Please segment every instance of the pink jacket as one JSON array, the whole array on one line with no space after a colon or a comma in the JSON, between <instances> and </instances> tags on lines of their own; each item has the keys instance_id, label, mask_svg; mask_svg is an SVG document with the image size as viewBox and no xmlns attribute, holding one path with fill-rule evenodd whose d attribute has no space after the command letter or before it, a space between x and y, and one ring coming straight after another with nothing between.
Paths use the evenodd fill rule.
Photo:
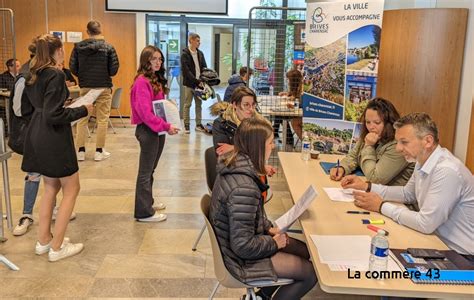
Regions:
<instances>
[{"instance_id":1,"label":"pink jacket","mask_svg":"<svg viewBox=\"0 0 474 300\"><path fill-rule=\"evenodd\" d=\"M141 124L143 123L156 133L161 132L168 131L170 127L170 124L166 122L161 118L156 116L153 111L152 101L157 100L165 99L165 94L161 91L156 94L153 93L152 85L147 78L142 75L140 75L135 81L132 88L130 101L132 110L131 121L132 124Z\"/></svg>"}]
</instances>

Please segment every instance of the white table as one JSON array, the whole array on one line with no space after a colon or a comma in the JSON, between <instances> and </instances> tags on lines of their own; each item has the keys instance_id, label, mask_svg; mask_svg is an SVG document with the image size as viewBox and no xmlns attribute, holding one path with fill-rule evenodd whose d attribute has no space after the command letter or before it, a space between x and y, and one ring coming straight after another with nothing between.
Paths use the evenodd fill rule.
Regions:
<instances>
[{"instance_id":1,"label":"white table","mask_svg":"<svg viewBox=\"0 0 474 300\"><path fill-rule=\"evenodd\" d=\"M431 297L435 298L452 297L465 297L473 300L474 286L455 285L415 284L409 279L369 280L364 276L360 279L349 279L346 271L337 272L329 270L328 265L320 262L317 249L309 236L314 234L323 235L367 235L374 236L373 232L368 230L360 221L368 215L347 214L346 210L361 210L352 203L331 201L321 187L341 187L338 182L331 181L319 165L319 161L329 161L334 162L342 156L330 155L321 155L319 160L302 161L299 153L279 152L281 166L286 178L293 200L298 199L311 183L315 186L319 195L313 202L307 212L303 214L300 220L320 286L325 292L332 293L389 296L410 297ZM390 232L389 239L390 247L404 249L409 247L424 248L447 249L446 245L435 235L426 235L396 223L389 218L377 213L371 212L370 219L385 219L385 225L376 225Z\"/></svg>"}]
</instances>

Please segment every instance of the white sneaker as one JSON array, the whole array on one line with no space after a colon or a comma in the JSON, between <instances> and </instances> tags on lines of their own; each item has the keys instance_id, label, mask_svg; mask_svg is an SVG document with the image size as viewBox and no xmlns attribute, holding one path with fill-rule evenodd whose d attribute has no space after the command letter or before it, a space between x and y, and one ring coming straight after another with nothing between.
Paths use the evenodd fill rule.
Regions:
<instances>
[{"instance_id":1,"label":"white sneaker","mask_svg":"<svg viewBox=\"0 0 474 300\"><path fill-rule=\"evenodd\" d=\"M150 217L137 219L137 221L142 222L161 222L166 220L167 219L167 215L166 214L162 214L157 212L156 211L154 215Z\"/></svg>"},{"instance_id":2,"label":"white sneaker","mask_svg":"<svg viewBox=\"0 0 474 300\"><path fill-rule=\"evenodd\" d=\"M33 224L34 220L33 221L32 215L26 214L19 219L19 222L14 229L12 233L16 236L20 236L26 233L28 229L29 226Z\"/></svg>"},{"instance_id":3,"label":"white sneaker","mask_svg":"<svg viewBox=\"0 0 474 300\"><path fill-rule=\"evenodd\" d=\"M96 161L101 161L110 157L111 155L111 153L106 151L105 150L104 148L102 152L95 152L94 159Z\"/></svg>"},{"instance_id":4,"label":"white sneaker","mask_svg":"<svg viewBox=\"0 0 474 300\"><path fill-rule=\"evenodd\" d=\"M50 250L51 246L50 244L51 242L45 245L41 245L37 240L35 247L35 254L37 255L41 255L46 253ZM61 246L62 247L70 242L70 239L67 237L65 237Z\"/></svg>"},{"instance_id":5,"label":"white sneaker","mask_svg":"<svg viewBox=\"0 0 474 300\"><path fill-rule=\"evenodd\" d=\"M153 209L156 210L162 210L166 208L166 205L165 204L160 202L161 203L157 203L153 205Z\"/></svg>"},{"instance_id":6,"label":"white sneaker","mask_svg":"<svg viewBox=\"0 0 474 300\"><path fill-rule=\"evenodd\" d=\"M57 217L58 209L58 207L54 207L53 213L52 216L52 220L55 221ZM69 219L71 221L75 219L76 219L77 215L75 212L72 212L72 213Z\"/></svg>"},{"instance_id":7,"label":"white sneaker","mask_svg":"<svg viewBox=\"0 0 474 300\"><path fill-rule=\"evenodd\" d=\"M70 243L62 245L59 251L54 251L51 247L48 254L48 258L50 262L54 262L65 258L73 256L79 253L83 250L84 246L82 243L78 243L74 244Z\"/></svg>"},{"instance_id":8,"label":"white sneaker","mask_svg":"<svg viewBox=\"0 0 474 300\"><path fill-rule=\"evenodd\" d=\"M80 161L84 161L85 159L85 152L83 151L78 151L77 154L77 160Z\"/></svg>"}]
</instances>

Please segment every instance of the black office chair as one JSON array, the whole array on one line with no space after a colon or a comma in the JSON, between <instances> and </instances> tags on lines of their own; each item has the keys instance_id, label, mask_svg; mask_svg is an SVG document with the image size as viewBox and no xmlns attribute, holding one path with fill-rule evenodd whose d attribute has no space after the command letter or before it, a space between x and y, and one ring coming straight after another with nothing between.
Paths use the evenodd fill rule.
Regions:
<instances>
[{"instance_id":1,"label":"black office chair","mask_svg":"<svg viewBox=\"0 0 474 300\"><path fill-rule=\"evenodd\" d=\"M215 180L217 176L217 169L216 171L217 163L217 155L214 146L213 146L206 149L205 154L205 166L206 178L209 194L212 194L212 190L214 185ZM197 247L197 245L199 242L206 228L206 225L204 225L201 230L192 248L192 251L196 251Z\"/></svg>"}]
</instances>

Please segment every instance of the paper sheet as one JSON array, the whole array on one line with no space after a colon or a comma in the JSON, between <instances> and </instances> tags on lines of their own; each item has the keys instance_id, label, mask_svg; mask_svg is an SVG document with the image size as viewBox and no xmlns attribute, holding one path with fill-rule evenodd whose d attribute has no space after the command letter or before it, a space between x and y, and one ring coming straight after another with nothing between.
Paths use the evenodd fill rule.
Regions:
<instances>
[{"instance_id":1,"label":"paper sheet","mask_svg":"<svg viewBox=\"0 0 474 300\"><path fill-rule=\"evenodd\" d=\"M68 108L74 108L79 107L83 105L86 105L94 103L95 101L104 90L105 89L90 89L88 93L83 96L76 98L73 103L66 107Z\"/></svg>"},{"instance_id":2,"label":"paper sheet","mask_svg":"<svg viewBox=\"0 0 474 300\"><path fill-rule=\"evenodd\" d=\"M354 199L353 195L344 191L344 189L340 188L323 188L323 189L327 194L329 198L333 201L349 202L353 202L355 200Z\"/></svg>"},{"instance_id":3,"label":"paper sheet","mask_svg":"<svg viewBox=\"0 0 474 300\"><path fill-rule=\"evenodd\" d=\"M366 271L369 269L369 262L371 237L367 235L311 235L311 239L318 249L319 258L322 263L328 264L331 271L346 271L350 268L351 270ZM391 271L400 270L400 269L393 259L389 257L387 270ZM352 245L349 247L346 245Z\"/></svg>"},{"instance_id":4,"label":"paper sheet","mask_svg":"<svg viewBox=\"0 0 474 300\"><path fill-rule=\"evenodd\" d=\"M282 232L286 232L288 229L301 215L309 206L313 200L317 197L318 194L315 189L313 185L310 185L304 193L291 209L289 210L283 215L274 222Z\"/></svg>"},{"instance_id":5,"label":"paper sheet","mask_svg":"<svg viewBox=\"0 0 474 300\"><path fill-rule=\"evenodd\" d=\"M181 129L181 123L178 106L174 100L166 99L162 100L156 100L152 102L155 115L161 118L175 127ZM158 133L163 135L164 133Z\"/></svg>"}]
</instances>

